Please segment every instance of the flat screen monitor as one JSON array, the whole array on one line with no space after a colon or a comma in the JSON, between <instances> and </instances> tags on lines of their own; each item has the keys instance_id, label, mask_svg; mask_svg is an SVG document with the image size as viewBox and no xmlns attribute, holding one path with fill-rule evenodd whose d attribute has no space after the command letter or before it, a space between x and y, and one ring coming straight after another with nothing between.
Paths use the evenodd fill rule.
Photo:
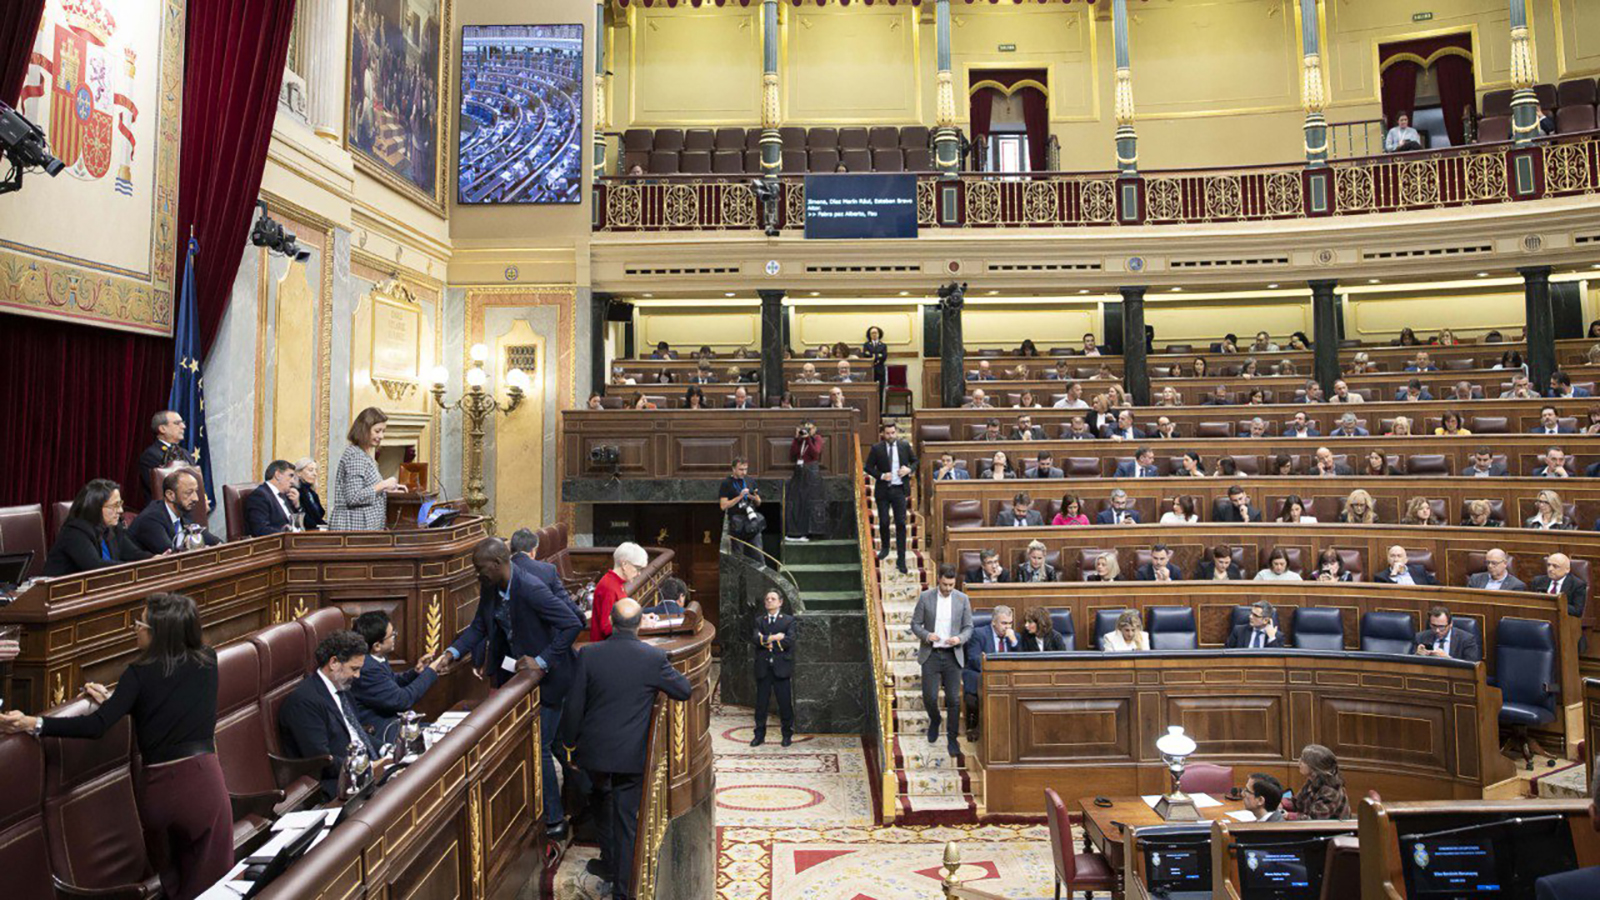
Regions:
<instances>
[{"instance_id":1,"label":"flat screen monitor","mask_svg":"<svg viewBox=\"0 0 1600 900\"><path fill-rule=\"evenodd\" d=\"M917 215L916 176L912 174L861 174L809 174L805 179L805 238L810 239L888 239L917 237Z\"/></svg>"},{"instance_id":2,"label":"flat screen monitor","mask_svg":"<svg viewBox=\"0 0 1600 900\"><path fill-rule=\"evenodd\" d=\"M1236 844L1235 849L1238 861L1239 887L1243 900L1317 900L1320 896L1328 837L1319 838L1291 843Z\"/></svg>"},{"instance_id":3,"label":"flat screen monitor","mask_svg":"<svg viewBox=\"0 0 1600 900\"><path fill-rule=\"evenodd\" d=\"M463 27L456 200L463 205L502 204L571 204L580 202L583 178L583 131L584 85L589 75L584 64L583 24L547 25L470 25Z\"/></svg>"},{"instance_id":4,"label":"flat screen monitor","mask_svg":"<svg viewBox=\"0 0 1600 900\"><path fill-rule=\"evenodd\" d=\"M1187 841L1171 840L1141 840L1140 846L1144 856L1145 887L1153 894L1186 891L1209 890L1211 885L1211 865L1209 836L1200 839Z\"/></svg>"},{"instance_id":5,"label":"flat screen monitor","mask_svg":"<svg viewBox=\"0 0 1600 900\"><path fill-rule=\"evenodd\" d=\"M1422 900L1469 900L1473 898L1505 898L1509 900L1534 900L1538 878L1578 867L1569 824L1565 816L1554 814L1524 816L1495 814L1476 815L1407 820L1406 825L1428 825L1435 830L1417 830L1399 835L1401 864L1408 896Z\"/></svg>"}]
</instances>

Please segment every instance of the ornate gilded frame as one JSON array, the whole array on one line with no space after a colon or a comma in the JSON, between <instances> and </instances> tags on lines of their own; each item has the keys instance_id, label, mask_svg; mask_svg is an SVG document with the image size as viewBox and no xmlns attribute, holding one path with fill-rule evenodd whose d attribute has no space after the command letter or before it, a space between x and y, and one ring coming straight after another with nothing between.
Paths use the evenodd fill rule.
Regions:
<instances>
[{"instance_id":1,"label":"ornate gilded frame","mask_svg":"<svg viewBox=\"0 0 1600 900\"><path fill-rule=\"evenodd\" d=\"M446 182L453 154L446 144L451 113L447 106L450 89L452 54L454 47L454 0L433 0L437 3L439 27L439 68L437 73L435 139L436 152L434 189L431 194L371 156L352 141L353 128L350 95L350 79L353 68L353 43L355 31L353 20L347 34L344 94L344 149L349 152L357 170L374 178L441 216L446 214Z\"/></svg>"}]
</instances>

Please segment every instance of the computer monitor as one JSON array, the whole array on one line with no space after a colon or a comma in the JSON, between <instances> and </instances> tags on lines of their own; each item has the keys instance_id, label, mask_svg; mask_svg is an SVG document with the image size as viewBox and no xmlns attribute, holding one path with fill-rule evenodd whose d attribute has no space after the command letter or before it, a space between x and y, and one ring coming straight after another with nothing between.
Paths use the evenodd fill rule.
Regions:
<instances>
[{"instance_id":1,"label":"computer monitor","mask_svg":"<svg viewBox=\"0 0 1600 900\"><path fill-rule=\"evenodd\" d=\"M1163 830L1153 835L1142 829L1136 836L1139 850L1143 856L1145 885L1150 894L1159 896L1171 893L1191 891L1209 891L1211 886L1211 847L1209 830L1190 829L1169 831Z\"/></svg>"},{"instance_id":2,"label":"computer monitor","mask_svg":"<svg viewBox=\"0 0 1600 900\"><path fill-rule=\"evenodd\" d=\"M1322 835L1304 840L1252 843L1235 843L1234 850L1238 864L1239 889L1243 900L1318 900L1321 893L1327 843L1333 835Z\"/></svg>"},{"instance_id":3,"label":"computer monitor","mask_svg":"<svg viewBox=\"0 0 1600 900\"><path fill-rule=\"evenodd\" d=\"M1568 819L1562 815L1518 815L1487 813L1408 818L1406 825L1438 826L1469 820L1467 824L1399 834L1401 864L1408 895L1419 900L1460 900L1489 897L1511 900L1534 900L1536 881L1543 876L1577 868L1577 861Z\"/></svg>"},{"instance_id":4,"label":"computer monitor","mask_svg":"<svg viewBox=\"0 0 1600 900\"><path fill-rule=\"evenodd\" d=\"M18 552L0 554L0 590L11 590L22 583L34 557L34 552L30 550Z\"/></svg>"}]
</instances>

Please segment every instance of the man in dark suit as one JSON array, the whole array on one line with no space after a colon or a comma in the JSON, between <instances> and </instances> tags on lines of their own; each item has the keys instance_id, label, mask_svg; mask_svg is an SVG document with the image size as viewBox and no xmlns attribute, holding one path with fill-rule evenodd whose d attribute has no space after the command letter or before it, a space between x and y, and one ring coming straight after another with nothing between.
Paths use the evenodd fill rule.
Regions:
<instances>
[{"instance_id":1,"label":"man in dark suit","mask_svg":"<svg viewBox=\"0 0 1600 900\"><path fill-rule=\"evenodd\" d=\"M1012 581L1010 576L1001 563L998 552L990 547L980 551L980 566L968 570L965 580L967 584L979 584L1008 583Z\"/></svg>"},{"instance_id":2,"label":"man in dark suit","mask_svg":"<svg viewBox=\"0 0 1600 900\"><path fill-rule=\"evenodd\" d=\"M151 427L156 436L155 441L141 453L138 462L140 473L140 493L148 496L152 471L180 462L193 466L194 461L188 450L181 445L186 432L186 423L176 411L164 410L153 415Z\"/></svg>"},{"instance_id":3,"label":"man in dark suit","mask_svg":"<svg viewBox=\"0 0 1600 900\"><path fill-rule=\"evenodd\" d=\"M538 533L528 528L520 528L513 533L509 542L513 564L523 571L532 575L544 584L556 599L571 606L575 610L579 610L577 603L571 598L556 566L546 561L535 559L533 555L539 545Z\"/></svg>"},{"instance_id":4,"label":"man in dark suit","mask_svg":"<svg viewBox=\"0 0 1600 900\"><path fill-rule=\"evenodd\" d=\"M1130 409L1123 409L1117 413L1115 425L1108 428L1104 437L1115 440L1142 440L1146 438L1145 431L1135 426L1133 414Z\"/></svg>"},{"instance_id":5,"label":"man in dark suit","mask_svg":"<svg viewBox=\"0 0 1600 900\"><path fill-rule=\"evenodd\" d=\"M1468 477L1505 477L1508 473L1504 462L1494 460L1492 450L1487 447L1479 447L1474 450L1473 457L1473 464L1465 468L1461 474Z\"/></svg>"},{"instance_id":6,"label":"man in dark suit","mask_svg":"<svg viewBox=\"0 0 1600 900\"><path fill-rule=\"evenodd\" d=\"M1283 786L1274 776L1264 773L1253 773L1247 779L1247 783L1242 793L1245 810L1253 814L1257 822L1275 822L1284 821L1284 813L1280 806L1284 792Z\"/></svg>"},{"instance_id":7,"label":"man in dark suit","mask_svg":"<svg viewBox=\"0 0 1600 900\"><path fill-rule=\"evenodd\" d=\"M1097 524L1138 524L1141 520L1141 513L1136 509L1132 508L1130 499L1124 489L1118 488L1112 491L1109 500L1109 508L1099 511L1095 520Z\"/></svg>"},{"instance_id":8,"label":"man in dark suit","mask_svg":"<svg viewBox=\"0 0 1600 900\"><path fill-rule=\"evenodd\" d=\"M611 636L578 652L561 730L561 740L573 761L590 776L595 790L596 828L601 853L598 865L589 870L610 885L611 897L621 900L632 897L633 856L652 709L658 692L680 702L690 699L690 681L672 666L664 649L642 642L638 634L643 610L632 598L621 598L611 608Z\"/></svg>"},{"instance_id":9,"label":"man in dark suit","mask_svg":"<svg viewBox=\"0 0 1600 900\"><path fill-rule=\"evenodd\" d=\"M1228 503L1217 511L1216 521L1242 523L1252 522L1257 523L1262 522L1262 515L1260 510L1251 506L1251 499L1247 490L1241 485L1231 485L1227 491Z\"/></svg>"},{"instance_id":10,"label":"man in dark suit","mask_svg":"<svg viewBox=\"0 0 1600 900\"><path fill-rule=\"evenodd\" d=\"M1319 447L1315 452L1313 467L1309 474L1319 477L1348 476L1354 474L1348 464L1338 463L1328 447Z\"/></svg>"},{"instance_id":11,"label":"man in dark suit","mask_svg":"<svg viewBox=\"0 0 1600 900\"><path fill-rule=\"evenodd\" d=\"M735 390L732 398L725 403L726 408L746 410L758 408L757 402L749 396L747 389L742 386L738 386Z\"/></svg>"},{"instance_id":12,"label":"man in dark suit","mask_svg":"<svg viewBox=\"0 0 1600 900\"><path fill-rule=\"evenodd\" d=\"M417 660L414 668L396 674L387 658L395 649L397 633L387 612L370 611L357 616L351 627L367 644L367 654L359 678L352 682L349 691L360 723L378 746L394 742L398 736L399 714L412 708L437 681L438 671L445 666L447 655L425 656Z\"/></svg>"},{"instance_id":13,"label":"man in dark suit","mask_svg":"<svg viewBox=\"0 0 1600 900\"><path fill-rule=\"evenodd\" d=\"M1001 510L996 517L995 527L1039 527L1043 525L1041 514L1031 508L1032 501L1030 495L1024 492L1019 492L1014 496L1011 508Z\"/></svg>"},{"instance_id":14,"label":"man in dark suit","mask_svg":"<svg viewBox=\"0 0 1600 900\"><path fill-rule=\"evenodd\" d=\"M1210 393L1202 395L1201 401L1201 405L1231 405L1231 398L1225 385L1218 384Z\"/></svg>"},{"instance_id":15,"label":"man in dark suit","mask_svg":"<svg viewBox=\"0 0 1600 900\"><path fill-rule=\"evenodd\" d=\"M1216 545L1211 550L1207 558L1197 564L1194 580L1201 581L1224 580L1243 580L1242 568L1233 561L1232 549L1225 545Z\"/></svg>"},{"instance_id":16,"label":"man in dark suit","mask_svg":"<svg viewBox=\"0 0 1600 900\"><path fill-rule=\"evenodd\" d=\"M293 516L298 510L298 496L294 486L294 469L292 464L284 460L274 460L266 469L263 483L257 486L243 501L244 531L248 537L261 537L293 530Z\"/></svg>"},{"instance_id":17,"label":"man in dark suit","mask_svg":"<svg viewBox=\"0 0 1600 900\"><path fill-rule=\"evenodd\" d=\"M1551 374L1547 396L1553 398L1587 398L1592 396L1590 389L1583 387L1574 387L1570 374L1564 371L1557 371Z\"/></svg>"},{"instance_id":18,"label":"man in dark suit","mask_svg":"<svg viewBox=\"0 0 1600 900\"><path fill-rule=\"evenodd\" d=\"M755 747L764 744L768 720L769 697L776 693L783 747L788 747L792 744L793 724L792 690L793 654L797 636L797 619L782 612L783 596L775 589L767 592L764 598L765 614L757 618L753 632L756 648L754 654L754 672L757 686L755 708L755 727L750 746Z\"/></svg>"},{"instance_id":19,"label":"man in dark suit","mask_svg":"<svg viewBox=\"0 0 1600 900\"><path fill-rule=\"evenodd\" d=\"M1044 427L1033 424L1031 415L1023 414L1018 416L1016 425L1011 435L1011 440L1040 441L1047 439Z\"/></svg>"},{"instance_id":20,"label":"man in dark suit","mask_svg":"<svg viewBox=\"0 0 1600 900\"><path fill-rule=\"evenodd\" d=\"M896 424L888 422L881 426L882 439L870 449L864 468L866 474L875 481L875 493L880 529L880 545L879 560L887 559L889 553L891 517L893 521L897 568L903 574L907 572L905 556L907 501L911 478L916 466L916 457L909 443L899 438Z\"/></svg>"},{"instance_id":21,"label":"man in dark suit","mask_svg":"<svg viewBox=\"0 0 1600 900\"><path fill-rule=\"evenodd\" d=\"M1154 452L1150 447L1146 446L1139 447L1133 460L1124 460L1118 463L1113 477L1122 478L1147 478L1158 477L1158 471L1154 465Z\"/></svg>"},{"instance_id":22,"label":"man in dark suit","mask_svg":"<svg viewBox=\"0 0 1600 900\"><path fill-rule=\"evenodd\" d=\"M572 642L585 624L571 603L558 600L541 580L513 565L509 546L500 538L484 538L473 552L473 563L480 580L480 600L472 622L445 651L455 660L468 659L478 662L494 688L501 686L519 670L528 670L540 688L541 751L545 785L557 784L551 745L559 727L563 700L573 677ZM569 834L559 790L545 790L543 811L551 840L562 840Z\"/></svg>"},{"instance_id":23,"label":"man in dark suit","mask_svg":"<svg viewBox=\"0 0 1600 900\"><path fill-rule=\"evenodd\" d=\"M1536 577L1529 586L1529 590L1541 593L1562 595L1566 597L1569 614L1576 618L1581 618L1586 604L1587 583L1571 573L1571 562L1569 557L1561 553L1552 553L1546 559L1546 575Z\"/></svg>"},{"instance_id":24,"label":"man in dark suit","mask_svg":"<svg viewBox=\"0 0 1600 900\"><path fill-rule=\"evenodd\" d=\"M1529 589L1526 584L1509 571L1508 556L1502 549L1492 548L1486 552L1484 558L1486 570L1469 575L1467 586L1471 588L1480 589L1521 591Z\"/></svg>"},{"instance_id":25,"label":"man in dark suit","mask_svg":"<svg viewBox=\"0 0 1600 900\"><path fill-rule=\"evenodd\" d=\"M1053 454L1047 450L1042 450L1037 454L1036 465L1028 471L1026 477L1045 479L1061 478L1065 475L1062 469L1054 465Z\"/></svg>"},{"instance_id":26,"label":"man in dark suit","mask_svg":"<svg viewBox=\"0 0 1600 900\"><path fill-rule=\"evenodd\" d=\"M1437 605L1430 609L1428 618L1429 628L1417 633L1415 654L1476 662L1483 658L1478 639L1470 633L1454 628L1451 613L1445 606Z\"/></svg>"},{"instance_id":27,"label":"man in dark suit","mask_svg":"<svg viewBox=\"0 0 1600 900\"><path fill-rule=\"evenodd\" d=\"M1571 434L1576 432L1573 425L1561 422L1556 409L1552 406L1546 406L1540 409L1540 423L1529 430L1532 434Z\"/></svg>"},{"instance_id":28,"label":"man in dark suit","mask_svg":"<svg viewBox=\"0 0 1600 900\"><path fill-rule=\"evenodd\" d=\"M162 483L162 497L152 501L138 515L128 529L129 537L143 550L156 555L179 549L180 539L193 523L190 516L201 497L198 479L188 469L179 469L167 475ZM213 546L223 542L208 531L200 530L205 546Z\"/></svg>"},{"instance_id":29,"label":"man in dark suit","mask_svg":"<svg viewBox=\"0 0 1600 900\"><path fill-rule=\"evenodd\" d=\"M934 475L935 481L946 480L968 480L970 475L966 468L956 466L953 456L949 452L945 452L940 455L939 462Z\"/></svg>"},{"instance_id":30,"label":"man in dark suit","mask_svg":"<svg viewBox=\"0 0 1600 900\"><path fill-rule=\"evenodd\" d=\"M1250 606L1248 624L1242 624L1233 628L1225 642L1225 649L1255 649L1280 648L1284 646L1275 618L1275 609L1269 601L1260 600Z\"/></svg>"},{"instance_id":31,"label":"man in dark suit","mask_svg":"<svg viewBox=\"0 0 1600 900\"><path fill-rule=\"evenodd\" d=\"M1600 866L1590 866L1540 877L1535 883L1535 900L1590 900L1600 896ZM1600 765L1591 774L1589 816L1595 830L1600 832Z\"/></svg>"},{"instance_id":32,"label":"man in dark suit","mask_svg":"<svg viewBox=\"0 0 1600 900\"><path fill-rule=\"evenodd\" d=\"M1387 567L1374 575L1373 580L1379 583L1425 585L1437 585L1435 577L1420 563L1410 563L1408 553L1404 547L1396 545L1390 547L1387 552Z\"/></svg>"},{"instance_id":33,"label":"man in dark suit","mask_svg":"<svg viewBox=\"0 0 1600 900\"><path fill-rule=\"evenodd\" d=\"M1008 605L996 605L988 624L974 627L967 647L961 674L963 693L963 706L967 737L974 742L978 741L978 735L983 661L988 654L1014 652L1019 649L1019 637L1014 627L1014 613Z\"/></svg>"},{"instance_id":34,"label":"man in dark suit","mask_svg":"<svg viewBox=\"0 0 1600 900\"><path fill-rule=\"evenodd\" d=\"M349 691L350 685L360 677L367 651L365 641L353 631L341 630L328 635L315 648L317 669L303 679L283 702L278 713L280 743L286 757L302 759L327 756L333 760L322 772L321 787L328 797L337 800L340 772L351 745L360 745L373 757L380 747L361 725Z\"/></svg>"},{"instance_id":35,"label":"man in dark suit","mask_svg":"<svg viewBox=\"0 0 1600 900\"><path fill-rule=\"evenodd\" d=\"M1171 551L1167 545L1158 543L1152 546L1150 553L1150 561L1138 567L1135 573L1135 580L1144 581L1182 581L1181 571L1171 563Z\"/></svg>"},{"instance_id":36,"label":"man in dark suit","mask_svg":"<svg viewBox=\"0 0 1600 900\"><path fill-rule=\"evenodd\" d=\"M1533 470L1532 477L1556 478L1572 477L1573 467L1564 450L1558 447L1549 447L1544 456L1545 464Z\"/></svg>"},{"instance_id":37,"label":"man in dark suit","mask_svg":"<svg viewBox=\"0 0 1600 900\"><path fill-rule=\"evenodd\" d=\"M1294 415L1292 421L1287 424L1283 436L1295 438L1317 437L1321 435L1316 423L1310 421L1304 411L1297 411Z\"/></svg>"},{"instance_id":38,"label":"man in dark suit","mask_svg":"<svg viewBox=\"0 0 1600 900\"><path fill-rule=\"evenodd\" d=\"M679 358L679 354L675 351L671 350L667 341L660 341L656 346L655 351L651 354L650 359L655 360L675 360Z\"/></svg>"},{"instance_id":39,"label":"man in dark suit","mask_svg":"<svg viewBox=\"0 0 1600 900\"><path fill-rule=\"evenodd\" d=\"M1434 399L1431 394L1418 378L1410 378L1405 386L1397 388L1394 400L1401 402L1407 402L1430 401Z\"/></svg>"}]
</instances>

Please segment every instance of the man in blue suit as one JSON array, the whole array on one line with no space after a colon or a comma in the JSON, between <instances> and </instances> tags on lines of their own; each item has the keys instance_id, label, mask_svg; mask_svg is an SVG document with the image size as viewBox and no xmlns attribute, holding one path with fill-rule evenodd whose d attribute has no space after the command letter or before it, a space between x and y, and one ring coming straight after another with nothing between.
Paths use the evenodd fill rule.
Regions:
<instances>
[{"instance_id":1,"label":"man in blue suit","mask_svg":"<svg viewBox=\"0 0 1600 900\"><path fill-rule=\"evenodd\" d=\"M1561 422L1557 410L1552 406L1545 406L1540 409L1540 423L1530 430L1530 433L1539 434L1568 434L1575 433L1575 427L1571 424Z\"/></svg>"},{"instance_id":2,"label":"man in blue suit","mask_svg":"<svg viewBox=\"0 0 1600 900\"><path fill-rule=\"evenodd\" d=\"M192 524L191 513L202 502L199 481L191 470L179 469L166 476L162 483L162 495L149 503L138 515L128 529L129 537L142 549L154 555L177 549L178 537ZM213 546L223 542L208 531L201 530L206 546Z\"/></svg>"},{"instance_id":3,"label":"man in blue suit","mask_svg":"<svg viewBox=\"0 0 1600 900\"><path fill-rule=\"evenodd\" d=\"M974 627L962 668L963 697L968 739L978 741L980 693L984 657L992 653L1015 652L1019 649L1019 638L1014 628L1014 613L1008 605L997 605L988 624Z\"/></svg>"},{"instance_id":4,"label":"man in blue suit","mask_svg":"<svg viewBox=\"0 0 1600 900\"><path fill-rule=\"evenodd\" d=\"M1547 396L1553 398L1585 398L1593 396L1589 388L1582 387L1574 387L1569 373L1559 370L1551 374Z\"/></svg>"},{"instance_id":5,"label":"man in blue suit","mask_svg":"<svg viewBox=\"0 0 1600 900\"><path fill-rule=\"evenodd\" d=\"M329 756L332 761L322 772L321 787L329 798L337 799L339 776L350 746L356 744L364 746L369 756L376 755L379 746L361 725L349 693L349 686L360 677L367 651L362 638L353 631L336 631L324 638L314 651L317 669L305 677L282 703L277 716L281 747L287 757L301 759Z\"/></svg>"},{"instance_id":6,"label":"man in blue suit","mask_svg":"<svg viewBox=\"0 0 1600 900\"><path fill-rule=\"evenodd\" d=\"M281 458L269 464L264 474L264 481L243 500L244 532L248 537L261 537L291 530L294 513L298 511L298 495L294 488L294 466Z\"/></svg>"},{"instance_id":7,"label":"man in blue suit","mask_svg":"<svg viewBox=\"0 0 1600 900\"><path fill-rule=\"evenodd\" d=\"M359 722L379 746L396 741L398 733L399 714L412 708L437 681L438 671L445 666L447 655L420 658L412 669L396 673L387 658L395 649L397 633L387 612L370 610L356 618L351 627L366 642L368 650L360 677L351 684L350 692Z\"/></svg>"},{"instance_id":8,"label":"man in blue suit","mask_svg":"<svg viewBox=\"0 0 1600 900\"><path fill-rule=\"evenodd\" d=\"M545 585L556 599L572 606L575 611L579 609L568 592L555 565L542 560L535 559L533 555L539 545L538 533L528 528L521 528L513 533L509 543L514 565L536 578Z\"/></svg>"},{"instance_id":9,"label":"man in blue suit","mask_svg":"<svg viewBox=\"0 0 1600 900\"><path fill-rule=\"evenodd\" d=\"M1543 876L1535 882L1536 900L1589 900L1600 895L1600 866L1591 866L1566 872ZM1600 831L1600 765L1591 776L1589 815L1595 831Z\"/></svg>"},{"instance_id":10,"label":"man in blue suit","mask_svg":"<svg viewBox=\"0 0 1600 900\"><path fill-rule=\"evenodd\" d=\"M1130 499L1125 490L1116 487L1111 493L1109 500L1109 507L1099 512L1095 520L1097 524L1138 524L1141 520L1141 513L1132 507Z\"/></svg>"},{"instance_id":11,"label":"man in blue suit","mask_svg":"<svg viewBox=\"0 0 1600 900\"><path fill-rule=\"evenodd\" d=\"M970 476L966 468L956 466L953 455L948 452L943 452L939 458L939 462L934 475L934 480L968 480Z\"/></svg>"},{"instance_id":12,"label":"man in blue suit","mask_svg":"<svg viewBox=\"0 0 1600 900\"><path fill-rule=\"evenodd\" d=\"M1154 452L1149 446L1142 446L1137 449L1135 459L1119 462L1113 477L1122 478L1149 478L1158 476L1158 472L1154 464Z\"/></svg>"},{"instance_id":13,"label":"man in blue suit","mask_svg":"<svg viewBox=\"0 0 1600 900\"><path fill-rule=\"evenodd\" d=\"M541 750L544 782L544 811L548 836L555 841L565 839L569 832L560 796L551 744L559 727L562 705L572 677L572 642L585 624L572 603L558 599L543 581L512 563L510 547L500 538L484 538L475 548L472 561L480 579L480 600L473 621L446 650L455 661L468 658L478 662L493 686L498 688L519 671L528 671L540 688Z\"/></svg>"}]
</instances>

